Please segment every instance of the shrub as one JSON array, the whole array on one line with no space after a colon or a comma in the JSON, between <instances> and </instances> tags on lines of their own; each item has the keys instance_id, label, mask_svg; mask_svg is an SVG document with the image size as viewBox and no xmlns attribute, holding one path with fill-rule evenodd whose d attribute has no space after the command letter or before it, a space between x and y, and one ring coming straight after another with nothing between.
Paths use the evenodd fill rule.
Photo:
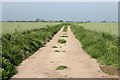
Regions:
<instances>
[{"instance_id":1,"label":"shrub","mask_svg":"<svg viewBox=\"0 0 120 80\"><path fill-rule=\"evenodd\" d=\"M59 38L58 43L63 44L65 44L67 41L64 39L60 39Z\"/></svg>"}]
</instances>

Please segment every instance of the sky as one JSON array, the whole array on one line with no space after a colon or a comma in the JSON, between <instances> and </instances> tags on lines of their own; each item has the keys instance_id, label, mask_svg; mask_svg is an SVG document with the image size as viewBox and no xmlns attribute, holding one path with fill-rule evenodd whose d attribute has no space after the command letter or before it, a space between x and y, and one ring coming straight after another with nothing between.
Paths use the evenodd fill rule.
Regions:
<instances>
[{"instance_id":1,"label":"sky","mask_svg":"<svg viewBox=\"0 0 120 80\"><path fill-rule=\"evenodd\" d=\"M89 20L94 22L97 21L104 21L102 20L111 21L117 21L118 19L118 3L113 1L116 1L114 0L112 1L114 2L10 2L4 1L2 4L2 20L35 20L36 18L48 20L62 20L60 19L67 21L73 20L74 21L85 21Z\"/></svg>"},{"instance_id":2,"label":"sky","mask_svg":"<svg viewBox=\"0 0 120 80\"><path fill-rule=\"evenodd\" d=\"M0 0L3 2L116 2L120 1L120 0Z\"/></svg>"}]
</instances>

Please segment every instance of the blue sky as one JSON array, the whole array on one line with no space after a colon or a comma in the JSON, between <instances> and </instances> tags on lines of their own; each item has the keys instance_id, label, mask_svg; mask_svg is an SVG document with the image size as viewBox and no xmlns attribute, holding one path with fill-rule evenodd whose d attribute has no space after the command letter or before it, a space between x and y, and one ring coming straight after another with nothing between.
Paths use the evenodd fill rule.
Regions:
<instances>
[{"instance_id":1,"label":"blue sky","mask_svg":"<svg viewBox=\"0 0 120 80\"><path fill-rule=\"evenodd\" d=\"M120 1L120 0L0 0L3 2L116 2Z\"/></svg>"},{"instance_id":2,"label":"blue sky","mask_svg":"<svg viewBox=\"0 0 120 80\"><path fill-rule=\"evenodd\" d=\"M58 20L62 19L66 21L66 20L81 21L85 21L89 20L94 21L104 21L102 20L111 21L117 21L118 15L118 7L117 2L3 2L2 5L2 19L5 20L35 20L36 18L48 20Z\"/></svg>"}]
</instances>

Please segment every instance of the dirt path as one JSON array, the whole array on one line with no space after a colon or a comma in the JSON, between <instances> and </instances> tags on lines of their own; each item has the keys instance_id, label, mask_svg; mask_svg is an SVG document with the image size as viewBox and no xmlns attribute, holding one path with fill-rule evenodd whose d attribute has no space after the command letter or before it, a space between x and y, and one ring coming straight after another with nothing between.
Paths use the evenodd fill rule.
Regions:
<instances>
[{"instance_id":1,"label":"dirt path","mask_svg":"<svg viewBox=\"0 0 120 80\"><path fill-rule=\"evenodd\" d=\"M40 48L37 52L21 63L21 65L17 67L18 71L18 73L17 74L12 77L14 78L99 78L107 76L100 70L98 63L95 60L91 58L86 54L82 48L80 43L79 42L75 37L72 32L70 28L70 26L68 26L68 28L67 32L62 32L63 28L54 36L52 40L45 45L45 47ZM60 44L56 41L61 38L63 38L67 40L67 43L63 44ZM69 67L63 70L56 70L57 67L63 65ZM65 34L69 37L59 37L64 34ZM57 46L59 48L52 48L53 46ZM61 51L59 52L55 52L55 50Z\"/></svg>"}]
</instances>

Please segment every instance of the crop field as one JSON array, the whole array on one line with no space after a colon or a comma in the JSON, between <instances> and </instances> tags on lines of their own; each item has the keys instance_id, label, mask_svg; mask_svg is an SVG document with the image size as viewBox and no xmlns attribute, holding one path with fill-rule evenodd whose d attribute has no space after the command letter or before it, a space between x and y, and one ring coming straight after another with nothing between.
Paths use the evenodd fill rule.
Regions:
<instances>
[{"instance_id":1,"label":"crop field","mask_svg":"<svg viewBox=\"0 0 120 80\"><path fill-rule=\"evenodd\" d=\"M86 29L97 31L100 32L98 31L106 32L106 33L118 35L118 24L116 23L81 23L78 25L81 25Z\"/></svg>"},{"instance_id":2,"label":"crop field","mask_svg":"<svg viewBox=\"0 0 120 80\"><path fill-rule=\"evenodd\" d=\"M43 28L47 26L47 25L51 26L49 25L61 24L59 23L56 22L56 23L42 22L3 22L2 25L2 32L3 34L8 33L12 33L16 31L14 30L21 31L30 30L39 28ZM1 24L1 23L0 22L0 24Z\"/></svg>"}]
</instances>

